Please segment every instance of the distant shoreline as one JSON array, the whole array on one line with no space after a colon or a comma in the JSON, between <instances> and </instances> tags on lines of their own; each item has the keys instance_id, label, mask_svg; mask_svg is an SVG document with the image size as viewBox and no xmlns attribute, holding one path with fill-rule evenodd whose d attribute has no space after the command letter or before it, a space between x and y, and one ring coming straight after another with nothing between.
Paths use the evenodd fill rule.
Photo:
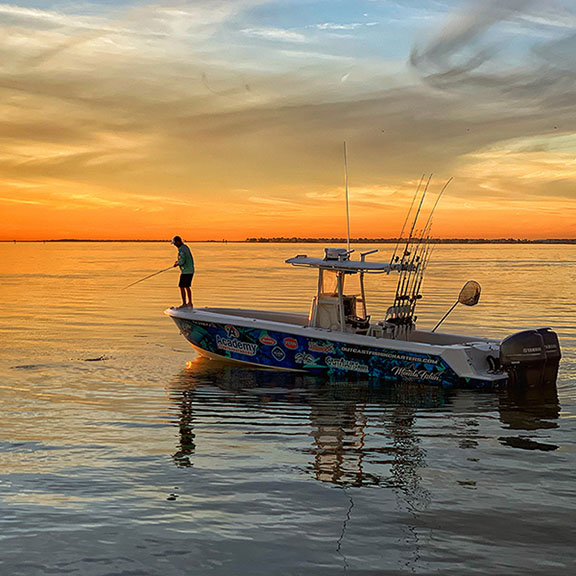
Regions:
<instances>
[{"instance_id":1,"label":"distant shoreline","mask_svg":"<svg viewBox=\"0 0 576 576\"><path fill-rule=\"evenodd\" d=\"M491 239L477 238L449 238L445 239L429 239L430 243L435 244L552 244L576 244L576 238L570 239L555 238L543 239L530 239L508 238ZM347 240L343 238L303 238L299 237L287 238L248 238L244 240L189 240L188 243L223 243L246 244L346 244ZM0 243L169 243L171 240L149 240L127 239L112 240L96 239L52 239L50 240L0 240ZM394 244L402 240L395 238L351 238L349 242L357 244Z\"/></svg>"}]
</instances>

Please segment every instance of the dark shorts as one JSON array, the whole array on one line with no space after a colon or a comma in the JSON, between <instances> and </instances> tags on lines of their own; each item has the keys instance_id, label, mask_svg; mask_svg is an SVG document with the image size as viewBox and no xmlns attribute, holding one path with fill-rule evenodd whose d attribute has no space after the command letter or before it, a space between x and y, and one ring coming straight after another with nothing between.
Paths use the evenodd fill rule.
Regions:
<instances>
[{"instance_id":1,"label":"dark shorts","mask_svg":"<svg viewBox=\"0 0 576 576\"><path fill-rule=\"evenodd\" d=\"M181 288L187 288L191 287L192 280L193 278L193 274L182 274L180 275L179 286Z\"/></svg>"}]
</instances>

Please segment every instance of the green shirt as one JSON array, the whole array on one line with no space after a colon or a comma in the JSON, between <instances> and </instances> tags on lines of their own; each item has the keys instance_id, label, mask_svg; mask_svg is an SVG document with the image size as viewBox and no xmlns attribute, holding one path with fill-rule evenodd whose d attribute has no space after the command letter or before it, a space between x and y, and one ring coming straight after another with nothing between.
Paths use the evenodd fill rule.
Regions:
<instances>
[{"instance_id":1,"label":"green shirt","mask_svg":"<svg viewBox=\"0 0 576 576\"><path fill-rule=\"evenodd\" d=\"M183 243L178 249L178 266L180 267L182 274L194 274L194 262L193 257L190 250L188 246Z\"/></svg>"}]
</instances>

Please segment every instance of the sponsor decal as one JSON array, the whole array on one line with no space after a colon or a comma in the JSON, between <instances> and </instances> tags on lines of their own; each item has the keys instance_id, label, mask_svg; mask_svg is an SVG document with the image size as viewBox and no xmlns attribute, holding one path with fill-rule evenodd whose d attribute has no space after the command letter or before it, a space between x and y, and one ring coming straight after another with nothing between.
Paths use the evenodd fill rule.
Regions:
<instances>
[{"instance_id":1,"label":"sponsor decal","mask_svg":"<svg viewBox=\"0 0 576 576\"><path fill-rule=\"evenodd\" d=\"M294 350L298 348L298 341L294 338L284 338L283 343L285 347L289 349Z\"/></svg>"},{"instance_id":2,"label":"sponsor decal","mask_svg":"<svg viewBox=\"0 0 576 576\"><path fill-rule=\"evenodd\" d=\"M310 351L323 353L328 354L334 354L335 352L334 345L329 342L313 341L309 341L308 348Z\"/></svg>"},{"instance_id":3,"label":"sponsor decal","mask_svg":"<svg viewBox=\"0 0 576 576\"><path fill-rule=\"evenodd\" d=\"M439 361L438 358L431 357L427 355L423 355L419 357L408 352L404 353L400 352L395 352L387 350L381 350L370 348L362 348L346 346L342 346L342 351L355 354L369 355L371 356L385 358L399 361L416 362L420 362L424 361L429 364L437 365Z\"/></svg>"},{"instance_id":4,"label":"sponsor decal","mask_svg":"<svg viewBox=\"0 0 576 576\"><path fill-rule=\"evenodd\" d=\"M229 339L230 338L239 338L240 334L238 330L235 326L229 325L225 325L224 328Z\"/></svg>"},{"instance_id":5,"label":"sponsor decal","mask_svg":"<svg viewBox=\"0 0 576 576\"><path fill-rule=\"evenodd\" d=\"M217 334L216 339L217 347L220 349L245 355L252 356L256 355L258 349L258 345L254 343L243 342L235 338L223 338L218 335Z\"/></svg>"},{"instance_id":6,"label":"sponsor decal","mask_svg":"<svg viewBox=\"0 0 576 576\"><path fill-rule=\"evenodd\" d=\"M194 322L187 321L185 320L181 320L183 324L190 327L191 328L195 326L199 326L212 328L216 328L218 327L216 323L202 321L194 320Z\"/></svg>"},{"instance_id":7,"label":"sponsor decal","mask_svg":"<svg viewBox=\"0 0 576 576\"><path fill-rule=\"evenodd\" d=\"M259 341L264 345L271 346L275 346L278 342L272 337L267 334L264 334L260 336Z\"/></svg>"},{"instance_id":8,"label":"sponsor decal","mask_svg":"<svg viewBox=\"0 0 576 576\"><path fill-rule=\"evenodd\" d=\"M326 359L326 363L330 368L367 373L369 370L367 366L359 362L342 358L336 358L329 356Z\"/></svg>"},{"instance_id":9,"label":"sponsor decal","mask_svg":"<svg viewBox=\"0 0 576 576\"><path fill-rule=\"evenodd\" d=\"M438 382L442 382L441 374L434 372L430 372L425 369L418 369L414 367L406 367L396 366L392 368L392 374L403 378L424 380Z\"/></svg>"},{"instance_id":10,"label":"sponsor decal","mask_svg":"<svg viewBox=\"0 0 576 576\"><path fill-rule=\"evenodd\" d=\"M280 362L284 359L286 355L282 349L277 346L272 349L272 355L276 360Z\"/></svg>"},{"instance_id":11,"label":"sponsor decal","mask_svg":"<svg viewBox=\"0 0 576 576\"><path fill-rule=\"evenodd\" d=\"M317 360L313 355L302 352L300 352L295 355L295 363L299 364L308 365L316 365L316 360Z\"/></svg>"}]
</instances>

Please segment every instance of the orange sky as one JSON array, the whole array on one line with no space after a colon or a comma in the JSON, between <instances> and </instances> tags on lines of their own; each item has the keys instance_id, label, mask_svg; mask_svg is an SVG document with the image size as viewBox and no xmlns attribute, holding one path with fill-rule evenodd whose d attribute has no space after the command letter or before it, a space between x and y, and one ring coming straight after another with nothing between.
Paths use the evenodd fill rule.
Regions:
<instances>
[{"instance_id":1,"label":"orange sky","mask_svg":"<svg viewBox=\"0 0 576 576\"><path fill-rule=\"evenodd\" d=\"M444 10L425 2L303 3L297 15L281 0L169 1L151 4L92 2L72 9L70 4L52 2L0 5L0 139L0 240L76 238L97 239L167 239L178 233L188 240L219 239L240 240L253 236L345 236L343 141L348 145L352 237L392 237L398 235L421 174L435 172L427 210L448 177L455 177L437 209L433 232L436 237L576 238L576 128L573 50L576 16L570 4L559 2L552 7L516 2L514 8L502 8L498 2L447 2Z\"/></svg>"}]
</instances>

